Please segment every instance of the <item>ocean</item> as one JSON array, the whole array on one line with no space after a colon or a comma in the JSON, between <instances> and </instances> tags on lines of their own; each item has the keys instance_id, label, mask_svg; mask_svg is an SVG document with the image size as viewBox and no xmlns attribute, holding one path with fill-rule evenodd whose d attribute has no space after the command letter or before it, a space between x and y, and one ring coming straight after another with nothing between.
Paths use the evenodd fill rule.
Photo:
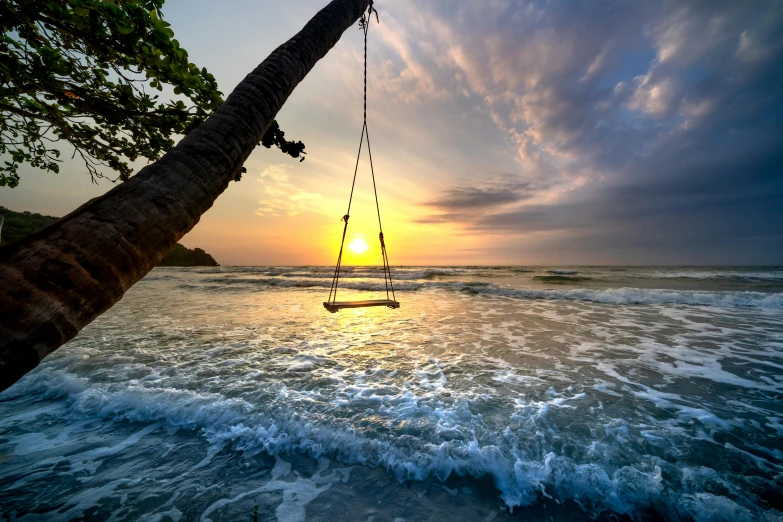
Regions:
<instances>
[{"instance_id":1,"label":"ocean","mask_svg":"<svg viewBox=\"0 0 783 522\"><path fill-rule=\"evenodd\" d=\"M151 521L390 521L618 520L783 521L783 267L393 267L398 310L368 308L329 313L323 308L333 273L329 267L271 267L157 268L130 290L120 302L0 396L0 518L10 521L130 520ZM385 297L382 273L375 268L352 268L344 274L338 299Z\"/></svg>"}]
</instances>

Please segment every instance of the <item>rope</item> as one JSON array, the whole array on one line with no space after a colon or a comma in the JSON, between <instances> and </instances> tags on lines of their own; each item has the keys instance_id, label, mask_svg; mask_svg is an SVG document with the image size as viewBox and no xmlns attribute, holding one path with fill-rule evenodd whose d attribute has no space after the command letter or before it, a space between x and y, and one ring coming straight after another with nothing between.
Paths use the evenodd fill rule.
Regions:
<instances>
[{"instance_id":1,"label":"rope","mask_svg":"<svg viewBox=\"0 0 783 522\"><path fill-rule=\"evenodd\" d=\"M336 302L337 294L337 288L339 280L345 240L354 190L363 144L366 138L368 149L368 154L370 165L379 226L379 239L381 247L387 301L391 292L392 300L396 300L385 243L382 225L371 151L367 121L367 37L369 29L371 16L374 12L378 22L378 14L371 1L367 12L361 16L360 25L364 35L363 108L363 125L348 205L346 213L342 218L344 225L341 243L329 296L328 302Z\"/></svg>"}]
</instances>

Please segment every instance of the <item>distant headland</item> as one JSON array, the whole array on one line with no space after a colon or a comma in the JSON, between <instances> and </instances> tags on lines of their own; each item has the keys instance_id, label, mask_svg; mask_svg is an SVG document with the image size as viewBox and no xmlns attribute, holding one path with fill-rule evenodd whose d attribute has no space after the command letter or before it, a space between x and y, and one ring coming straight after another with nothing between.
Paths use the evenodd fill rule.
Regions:
<instances>
[{"instance_id":1,"label":"distant headland","mask_svg":"<svg viewBox=\"0 0 783 522\"><path fill-rule=\"evenodd\" d=\"M36 231L59 218L30 212L14 212L0 205L0 244L23 237ZM176 244L174 248L162 259L158 266L176 267L219 266L213 257L200 248L189 249L181 244Z\"/></svg>"},{"instance_id":2,"label":"distant headland","mask_svg":"<svg viewBox=\"0 0 783 522\"><path fill-rule=\"evenodd\" d=\"M178 243L161 261L158 266L179 267L212 266L220 266L213 257L200 248L189 249Z\"/></svg>"}]
</instances>

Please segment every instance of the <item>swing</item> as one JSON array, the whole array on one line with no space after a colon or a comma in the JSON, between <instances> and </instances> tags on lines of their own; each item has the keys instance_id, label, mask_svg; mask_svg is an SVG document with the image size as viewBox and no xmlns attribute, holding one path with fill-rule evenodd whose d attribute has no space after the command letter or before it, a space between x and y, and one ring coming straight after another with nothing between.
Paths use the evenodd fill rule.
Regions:
<instances>
[{"instance_id":1,"label":"swing","mask_svg":"<svg viewBox=\"0 0 783 522\"><path fill-rule=\"evenodd\" d=\"M346 214L342 218L344 225L341 244L328 299L322 304L329 312L334 313L346 308L359 308L379 306L384 306L394 310L400 307L400 303L396 301L382 228L378 199L373 167L367 122L367 35L370 23L370 16L374 11L377 21L377 12L372 6L372 1L367 13L363 15L360 21L360 27L364 33L364 120L353 180ZM350 211L362 147L366 137L374 191L379 226L379 238L381 247L386 293L386 299L350 301L337 301L337 291L340 274L343 250L350 215Z\"/></svg>"}]
</instances>

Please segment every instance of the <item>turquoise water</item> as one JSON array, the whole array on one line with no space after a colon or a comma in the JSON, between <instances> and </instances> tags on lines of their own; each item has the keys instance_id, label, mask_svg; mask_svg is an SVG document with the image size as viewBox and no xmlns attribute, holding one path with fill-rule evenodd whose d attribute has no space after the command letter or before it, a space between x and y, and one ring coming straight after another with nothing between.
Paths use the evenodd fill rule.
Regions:
<instances>
[{"instance_id":1,"label":"turquoise water","mask_svg":"<svg viewBox=\"0 0 783 522\"><path fill-rule=\"evenodd\" d=\"M156 269L115 306L13 387L0 394L0 512L5 520L251 520L257 506L259 520L645 520L783 520L783 269L708 267L413 267L394 270L399 310L362 309L330 314L323 309L332 269L299 267L220 267L207 269ZM376 269L349 269L340 298L378 298L384 281Z\"/></svg>"}]
</instances>

